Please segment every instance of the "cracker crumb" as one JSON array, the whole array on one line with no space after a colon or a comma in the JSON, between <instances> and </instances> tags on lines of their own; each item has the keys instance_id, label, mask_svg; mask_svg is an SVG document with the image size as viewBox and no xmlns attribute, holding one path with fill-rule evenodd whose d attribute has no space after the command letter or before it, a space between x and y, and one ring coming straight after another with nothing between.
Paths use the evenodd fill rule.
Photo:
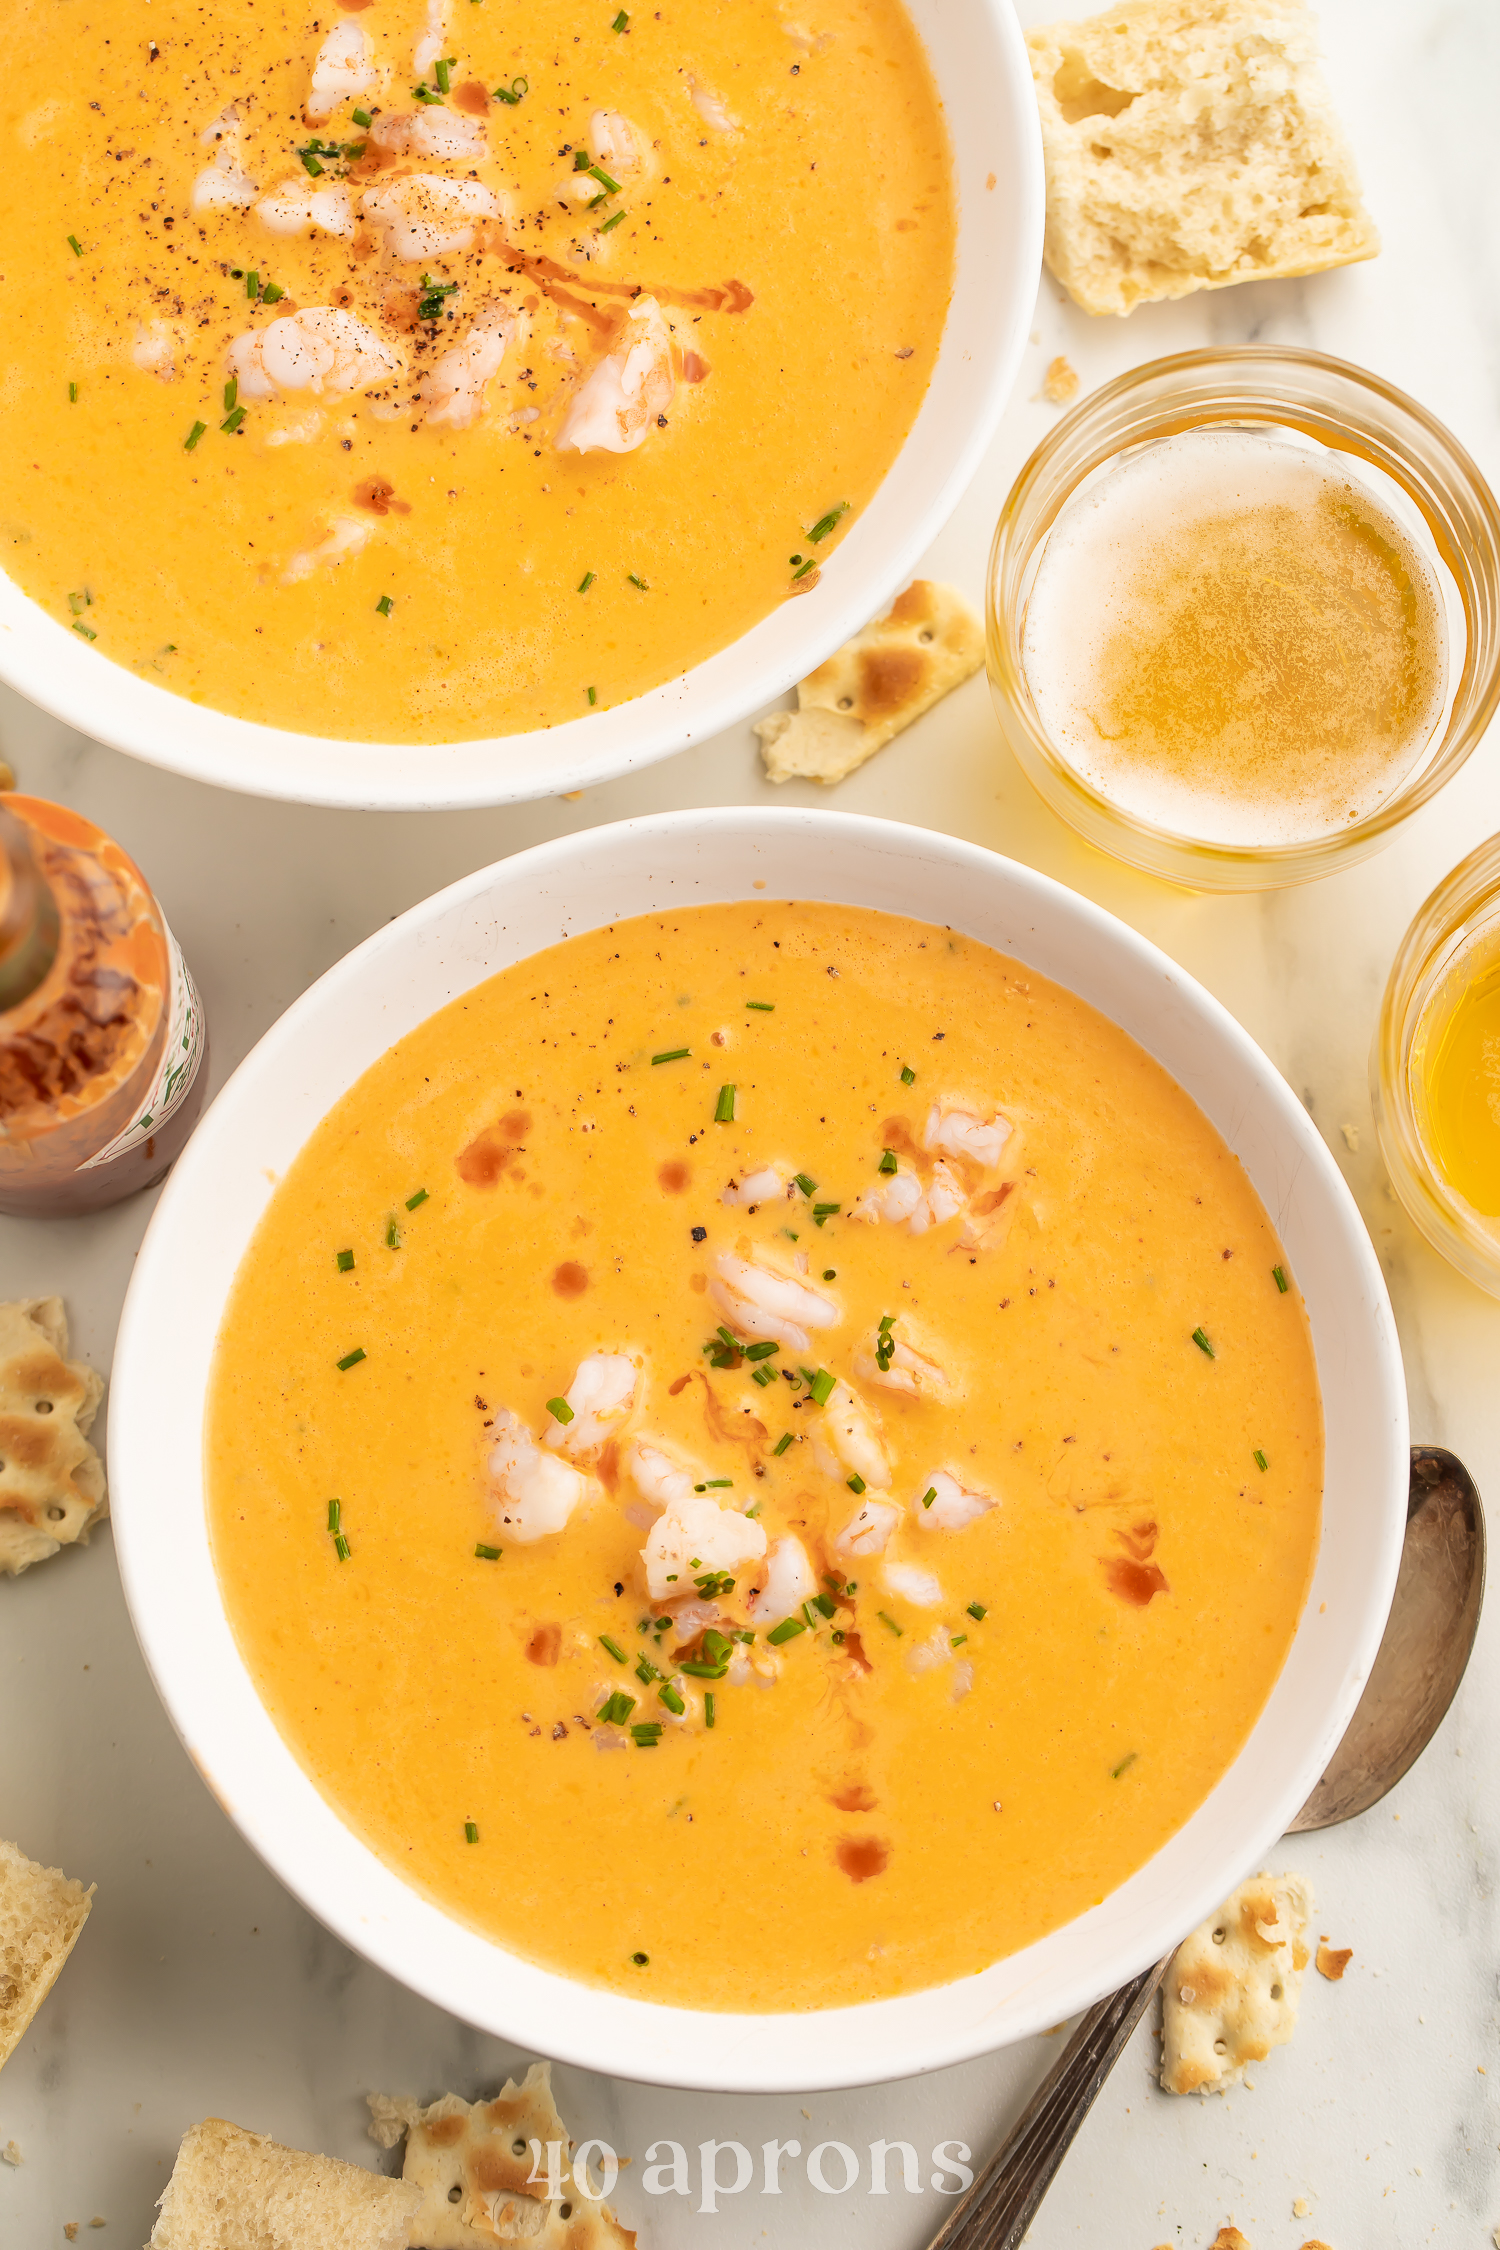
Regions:
<instances>
[{"instance_id":1,"label":"cracker crumb","mask_svg":"<svg viewBox=\"0 0 1500 2250\"><path fill-rule=\"evenodd\" d=\"M1289 2041L1295 2028L1301 1977L1309 1958L1305 1937L1312 1898L1305 1882L1293 1874L1276 1879L1264 1873L1246 1882L1177 1949L1163 1983L1163 2041L1161 2085L1172 2094L1220 2092L1245 2078L1246 2065L1266 2059L1272 2047Z\"/></svg>"},{"instance_id":2,"label":"cracker crumb","mask_svg":"<svg viewBox=\"0 0 1500 2250\"><path fill-rule=\"evenodd\" d=\"M1360 1136L1358 1127L1351 1123L1345 1123L1339 1128L1347 1149L1352 1153L1357 1153L1360 1146Z\"/></svg>"},{"instance_id":3,"label":"cracker crumb","mask_svg":"<svg viewBox=\"0 0 1500 2250\"><path fill-rule=\"evenodd\" d=\"M1041 396L1050 403L1066 404L1076 397L1080 388L1080 379L1077 372L1065 356L1059 355L1050 362L1043 377Z\"/></svg>"},{"instance_id":4,"label":"cracker crumb","mask_svg":"<svg viewBox=\"0 0 1500 2250\"><path fill-rule=\"evenodd\" d=\"M1301 2250L1331 2250L1331 2246L1316 2238L1311 2238L1301 2246Z\"/></svg>"},{"instance_id":5,"label":"cracker crumb","mask_svg":"<svg viewBox=\"0 0 1500 2250\"><path fill-rule=\"evenodd\" d=\"M79 2222L73 2221L64 2223L62 2231L66 2239L71 2241L76 2239L79 2229Z\"/></svg>"},{"instance_id":6,"label":"cracker crumb","mask_svg":"<svg viewBox=\"0 0 1500 2250\"><path fill-rule=\"evenodd\" d=\"M23 2161L21 2149L15 2140L11 2139L0 2150L0 2160L13 2167L18 2167Z\"/></svg>"},{"instance_id":7,"label":"cracker crumb","mask_svg":"<svg viewBox=\"0 0 1500 2250\"><path fill-rule=\"evenodd\" d=\"M918 579L905 589L885 616L866 627L798 685L796 711L780 711L756 723L767 779L778 784L797 777L833 784L853 773L897 734L980 668L984 652L983 630L963 597L952 587Z\"/></svg>"},{"instance_id":8,"label":"cracker crumb","mask_svg":"<svg viewBox=\"0 0 1500 2250\"><path fill-rule=\"evenodd\" d=\"M16 1575L56 1554L64 1544L87 1544L92 1527L107 1514L104 1471L97 1453L87 1438L104 1391L103 1379L83 1363L68 1361L68 1325L60 1297L0 1302L0 1412L17 1435L0 1467L0 1574Z\"/></svg>"},{"instance_id":9,"label":"cracker crumb","mask_svg":"<svg viewBox=\"0 0 1500 2250\"><path fill-rule=\"evenodd\" d=\"M1309 2214L1310 2208L1309 2200L1305 2197L1297 2197L1294 2201L1292 2207L1293 2216L1300 2219L1305 2217Z\"/></svg>"},{"instance_id":10,"label":"cracker crumb","mask_svg":"<svg viewBox=\"0 0 1500 2250\"><path fill-rule=\"evenodd\" d=\"M1352 1957L1352 1948L1333 1949L1324 1937L1319 1941L1315 1957L1315 1964L1320 1974L1329 1981L1341 1981Z\"/></svg>"},{"instance_id":11,"label":"cracker crumb","mask_svg":"<svg viewBox=\"0 0 1500 2250\"><path fill-rule=\"evenodd\" d=\"M1226 2223L1220 2230L1209 2250L1251 2250L1251 2246L1237 2227Z\"/></svg>"}]
</instances>

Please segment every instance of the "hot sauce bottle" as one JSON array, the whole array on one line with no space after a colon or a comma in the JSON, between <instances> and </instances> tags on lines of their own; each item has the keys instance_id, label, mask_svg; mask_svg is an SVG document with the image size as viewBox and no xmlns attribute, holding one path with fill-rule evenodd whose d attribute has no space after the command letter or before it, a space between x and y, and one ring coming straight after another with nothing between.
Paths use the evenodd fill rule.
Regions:
<instances>
[{"instance_id":1,"label":"hot sauce bottle","mask_svg":"<svg viewBox=\"0 0 1500 2250\"><path fill-rule=\"evenodd\" d=\"M206 1083L207 1036L201 1004L181 953L145 880L131 858L96 825L69 809L15 792L0 792L0 1213L23 1216L73 1215L101 1208L160 1180L184 1145L201 1108Z\"/></svg>"}]
</instances>

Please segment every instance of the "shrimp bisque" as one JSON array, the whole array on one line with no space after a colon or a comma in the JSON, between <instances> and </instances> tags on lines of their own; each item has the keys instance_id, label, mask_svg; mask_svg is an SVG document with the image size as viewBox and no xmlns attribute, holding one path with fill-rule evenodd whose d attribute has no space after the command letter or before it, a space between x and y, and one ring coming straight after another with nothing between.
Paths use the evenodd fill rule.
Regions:
<instances>
[{"instance_id":1,"label":"shrimp bisque","mask_svg":"<svg viewBox=\"0 0 1500 2250\"><path fill-rule=\"evenodd\" d=\"M791 595L803 595L894 459L927 390L951 291L955 216L946 127L922 46L899 0L751 0L730 10L693 0L668 14L536 0L524 11L452 0L353 0L308 19L283 5L154 0L149 19L102 0L59 48L55 18L40 6L16 15L0 102L0 303L20 344L0 382L0 560L23 589L113 659L194 700L252 721L358 739L434 743L551 726L633 697L701 662Z\"/></svg>"},{"instance_id":2,"label":"shrimp bisque","mask_svg":"<svg viewBox=\"0 0 1500 2250\"><path fill-rule=\"evenodd\" d=\"M1109 1020L1033 971L953 932L860 909L757 901L636 920L584 935L498 974L403 1038L335 1106L275 1190L236 1279L215 1351L206 1450L212 1551L239 1647L278 1728L339 1815L412 1885L500 1944L577 1979L703 2010L810 2010L911 1991L980 1970L1105 1897L1192 1814L1238 1752L1280 1672L1318 1545L1323 1431L1309 1328L1286 1258L1235 1156L1177 1084Z\"/></svg>"},{"instance_id":3,"label":"shrimp bisque","mask_svg":"<svg viewBox=\"0 0 1500 2250\"><path fill-rule=\"evenodd\" d=\"M1138 447L1066 503L1049 535L1030 594L1023 637L1024 672L1044 727L1083 780L1114 805L1156 829L1222 846L1285 846L1332 834L1375 811L1406 779L1428 746L1444 710L1448 665L1444 604L1434 572L1407 529L1337 454L1252 430L1207 426Z\"/></svg>"}]
</instances>

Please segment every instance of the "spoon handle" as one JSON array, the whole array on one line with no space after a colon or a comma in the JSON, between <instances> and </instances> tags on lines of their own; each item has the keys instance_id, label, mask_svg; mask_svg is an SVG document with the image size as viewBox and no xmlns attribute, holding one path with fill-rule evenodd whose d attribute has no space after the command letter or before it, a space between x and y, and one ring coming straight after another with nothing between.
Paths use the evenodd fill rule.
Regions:
<instances>
[{"instance_id":1,"label":"spoon handle","mask_svg":"<svg viewBox=\"0 0 1500 2250\"><path fill-rule=\"evenodd\" d=\"M932 2239L930 2250L1017 2250L1053 2178L1104 2083L1146 2009L1166 1970L1166 1960L1143 1972L1088 2010L1007 2138Z\"/></svg>"}]
</instances>

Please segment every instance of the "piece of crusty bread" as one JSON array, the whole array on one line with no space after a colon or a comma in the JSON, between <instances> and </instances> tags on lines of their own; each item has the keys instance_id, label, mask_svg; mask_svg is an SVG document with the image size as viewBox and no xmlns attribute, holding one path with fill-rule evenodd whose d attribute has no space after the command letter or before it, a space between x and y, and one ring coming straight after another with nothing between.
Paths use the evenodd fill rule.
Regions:
<instances>
[{"instance_id":1,"label":"piece of crusty bread","mask_svg":"<svg viewBox=\"0 0 1500 2250\"><path fill-rule=\"evenodd\" d=\"M58 1552L62 1544L86 1543L92 1526L107 1513L103 1467L87 1436L103 1394L103 1380L83 1363L67 1361L68 1331L62 1300L55 1297L0 1304L0 1574L15 1575Z\"/></svg>"},{"instance_id":2,"label":"piece of crusty bread","mask_svg":"<svg viewBox=\"0 0 1500 2250\"><path fill-rule=\"evenodd\" d=\"M578 2193L569 2171L570 2138L555 2108L548 2062L536 2062L519 2084L510 2079L492 2101L470 2103L451 2093L425 2107L407 2098L370 2095L371 2135L387 2149L406 2136L402 2178L420 2188L422 2200L410 2223L408 2241L413 2250L476 2250L476 2246L525 2245L527 2250L631 2250L636 2238L603 2205ZM557 2171L565 2187L561 2198L546 2200L547 2142L561 2143Z\"/></svg>"},{"instance_id":3,"label":"piece of crusty bread","mask_svg":"<svg viewBox=\"0 0 1500 2250\"><path fill-rule=\"evenodd\" d=\"M210 2118L191 2128L183 2138L147 2250L407 2250L409 2222L420 2201L420 2191L404 2181L389 2179L342 2161L291 2149L220 2119Z\"/></svg>"},{"instance_id":4,"label":"piece of crusty bread","mask_svg":"<svg viewBox=\"0 0 1500 2250\"><path fill-rule=\"evenodd\" d=\"M1306 1935L1312 1900L1310 1888L1301 1877L1260 1875L1247 1881L1176 1950L1163 1981L1162 2087L1172 2093L1220 2091L1243 2078L1245 2064L1266 2058L1272 2046L1287 2042L1294 2032L1303 1972L1309 1957Z\"/></svg>"},{"instance_id":5,"label":"piece of crusty bread","mask_svg":"<svg viewBox=\"0 0 1500 2250\"><path fill-rule=\"evenodd\" d=\"M898 598L887 615L862 630L798 685L798 710L778 713L756 723L767 777L774 783L802 777L832 783L843 779L979 667L985 654L982 629L961 595L948 586L917 579Z\"/></svg>"},{"instance_id":6,"label":"piece of crusty bread","mask_svg":"<svg viewBox=\"0 0 1500 2250\"><path fill-rule=\"evenodd\" d=\"M1306 274L1377 255L1380 237L1363 204L1354 161L1317 61L1315 19L1301 0L1127 0L1127 4L1091 19L1041 26L1027 34L1041 118L1047 179L1045 262L1078 304L1090 313L1126 314L1137 303L1250 280Z\"/></svg>"},{"instance_id":7,"label":"piece of crusty bread","mask_svg":"<svg viewBox=\"0 0 1500 2250\"><path fill-rule=\"evenodd\" d=\"M89 1915L94 1891L56 1871L31 1862L15 1845L0 1840L0 2068L11 2055L61 1971Z\"/></svg>"}]
</instances>

